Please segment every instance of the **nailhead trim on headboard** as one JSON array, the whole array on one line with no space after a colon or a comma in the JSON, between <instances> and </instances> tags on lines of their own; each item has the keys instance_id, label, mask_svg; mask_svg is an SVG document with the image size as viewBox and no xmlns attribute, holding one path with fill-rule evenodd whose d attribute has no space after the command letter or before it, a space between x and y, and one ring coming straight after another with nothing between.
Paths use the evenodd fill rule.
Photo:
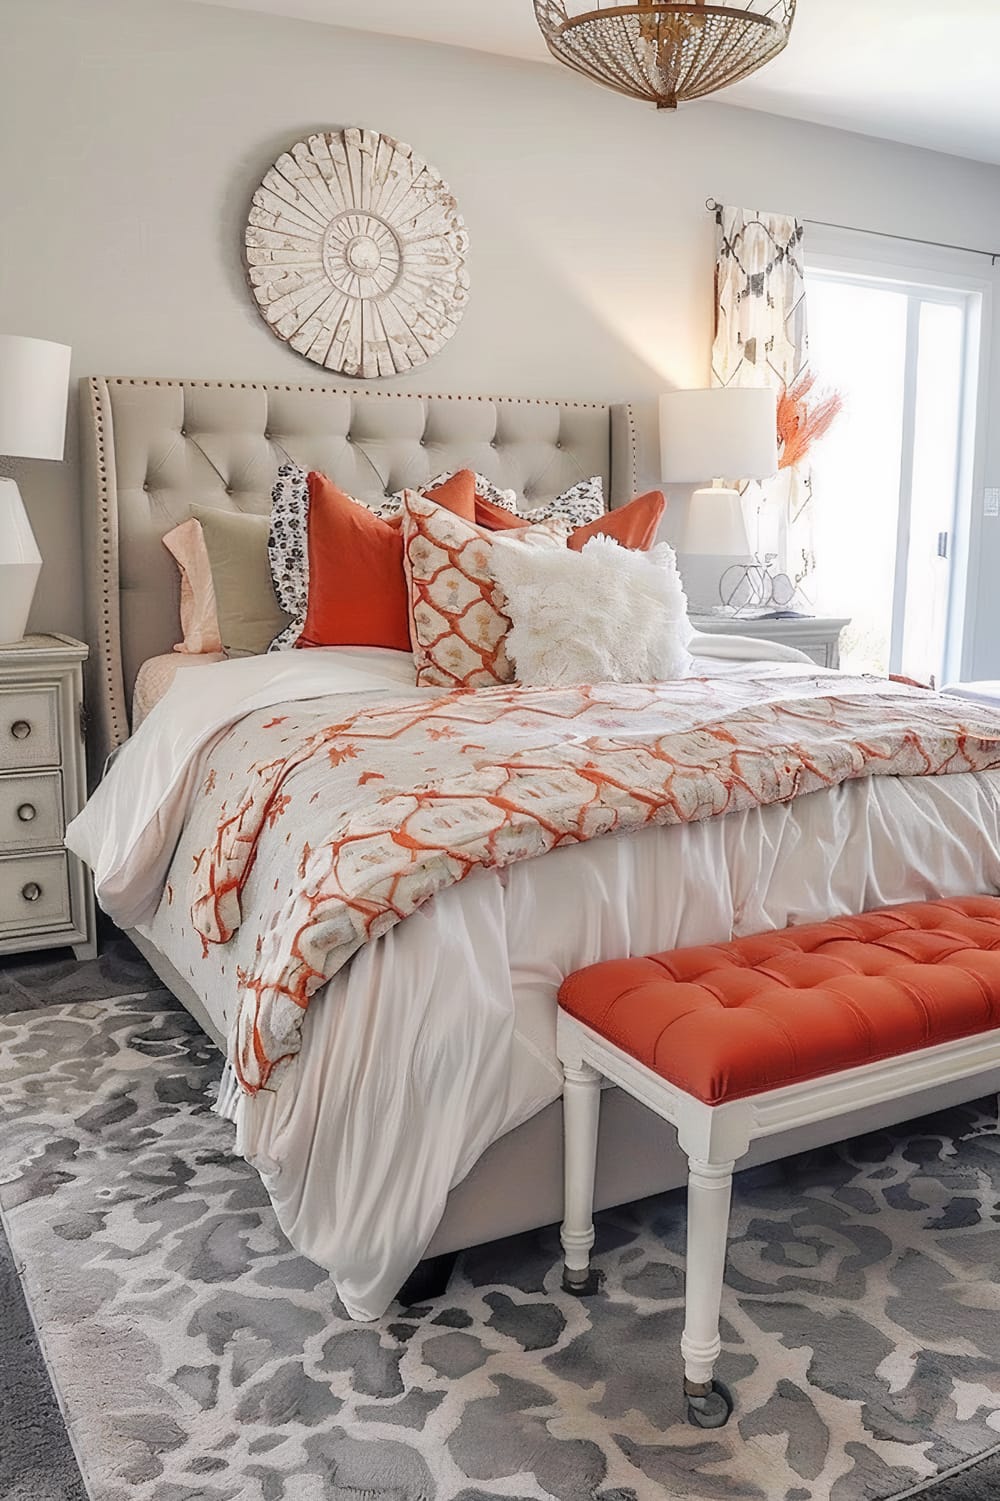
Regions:
<instances>
[{"instance_id":1,"label":"nailhead trim on headboard","mask_svg":"<svg viewBox=\"0 0 1000 1501\"><path fill-rule=\"evenodd\" d=\"M102 688L104 698L105 732L110 743L105 747L108 752L126 739L129 733L120 664L120 641L115 640L119 627L118 580L112 577L112 565L116 550L116 536L112 538L112 527L108 475L106 423L99 381L93 378L88 381L95 433L98 494L98 538L100 581L99 639L90 662L96 656L103 679Z\"/></svg>"},{"instance_id":2,"label":"nailhead trim on headboard","mask_svg":"<svg viewBox=\"0 0 1000 1501\"><path fill-rule=\"evenodd\" d=\"M403 391L366 390L362 392L349 388L305 386L295 384L221 381L194 379L118 377L105 377L105 384L114 385L245 390L313 394L354 397L361 393L365 399L398 400L425 400L488 403L492 405L541 406L599 411L609 410L607 403L551 398L523 398L499 396ZM96 385L97 378L90 378Z\"/></svg>"},{"instance_id":3,"label":"nailhead trim on headboard","mask_svg":"<svg viewBox=\"0 0 1000 1501\"><path fill-rule=\"evenodd\" d=\"M629 434L629 450L631 471L629 488L632 495L638 495L640 488L638 470L638 438L635 419L635 410L632 404L628 404L625 408Z\"/></svg>"}]
</instances>

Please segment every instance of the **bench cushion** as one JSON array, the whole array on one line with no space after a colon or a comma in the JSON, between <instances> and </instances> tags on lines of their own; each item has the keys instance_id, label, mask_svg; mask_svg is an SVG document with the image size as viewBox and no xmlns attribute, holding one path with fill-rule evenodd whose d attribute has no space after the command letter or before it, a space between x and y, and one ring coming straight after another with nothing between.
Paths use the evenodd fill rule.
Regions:
<instances>
[{"instance_id":1,"label":"bench cushion","mask_svg":"<svg viewBox=\"0 0 1000 1501\"><path fill-rule=\"evenodd\" d=\"M566 978L558 998L565 1011L677 1087L708 1104L718 1104L1000 1027L1000 898L977 896L904 905L712 945L595 964Z\"/></svg>"}]
</instances>

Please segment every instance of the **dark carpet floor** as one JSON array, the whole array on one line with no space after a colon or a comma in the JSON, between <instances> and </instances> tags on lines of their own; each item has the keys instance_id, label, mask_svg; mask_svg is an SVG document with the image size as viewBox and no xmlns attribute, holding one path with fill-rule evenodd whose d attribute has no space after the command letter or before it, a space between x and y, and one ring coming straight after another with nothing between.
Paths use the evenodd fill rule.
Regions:
<instances>
[{"instance_id":1,"label":"dark carpet floor","mask_svg":"<svg viewBox=\"0 0 1000 1501\"><path fill-rule=\"evenodd\" d=\"M86 1493L37 1341L5 1235L0 1226L0 1498L4 1501L87 1501Z\"/></svg>"},{"instance_id":2,"label":"dark carpet floor","mask_svg":"<svg viewBox=\"0 0 1000 1501\"><path fill-rule=\"evenodd\" d=\"M88 1501L86 1493L38 1342L3 1228L0 1223L0 1501ZM0 960L0 1014L10 1015L49 1003L157 989L159 983L127 939L116 937L106 941L99 959L79 965L68 951Z\"/></svg>"},{"instance_id":3,"label":"dark carpet floor","mask_svg":"<svg viewBox=\"0 0 1000 1501\"><path fill-rule=\"evenodd\" d=\"M912 1496L912 1501L997 1501L1000 1496L1000 1454L994 1454L984 1458L957 1474L934 1482ZM899 1501L908 1501L907 1497Z\"/></svg>"}]
</instances>

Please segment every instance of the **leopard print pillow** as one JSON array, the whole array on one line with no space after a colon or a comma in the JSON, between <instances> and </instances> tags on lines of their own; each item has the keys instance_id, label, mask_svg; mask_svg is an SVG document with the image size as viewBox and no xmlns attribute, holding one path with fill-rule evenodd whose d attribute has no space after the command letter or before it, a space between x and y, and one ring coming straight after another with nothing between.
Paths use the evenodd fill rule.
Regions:
<instances>
[{"instance_id":1,"label":"leopard print pillow","mask_svg":"<svg viewBox=\"0 0 1000 1501\"><path fill-rule=\"evenodd\" d=\"M272 492L272 503L268 544L268 554L274 590L279 603L293 619L270 643L269 652L294 648L303 629L308 605L309 573L307 535L309 498L307 470L293 463L281 464Z\"/></svg>"}]
</instances>

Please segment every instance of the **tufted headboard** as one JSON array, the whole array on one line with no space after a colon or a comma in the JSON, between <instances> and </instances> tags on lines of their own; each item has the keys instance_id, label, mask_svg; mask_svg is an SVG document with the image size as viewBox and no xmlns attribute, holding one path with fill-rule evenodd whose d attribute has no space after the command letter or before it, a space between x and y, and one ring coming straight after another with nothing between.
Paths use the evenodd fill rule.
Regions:
<instances>
[{"instance_id":1,"label":"tufted headboard","mask_svg":"<svg viewBox=\"0 0 1000 1501\"><path fill-rule=\"evenodd\" d=\"M81 422L90 659L88 689L93 764L99 767L107 754L127 737L130 698L138 668L147 658L169 651L178 637L179 588L176 567L161 543L162 536L188 515L191 503L266 514L278 464L289 459L324 472L360 500L378 499L405 486L417 487L440 472L469 466L538 505L580 480L600 473L612 506L630 499L639 489L635 416L632 407L500 397L448 396L242 382L90 377L81 382Z\"/></svg>"}]
</instances>

